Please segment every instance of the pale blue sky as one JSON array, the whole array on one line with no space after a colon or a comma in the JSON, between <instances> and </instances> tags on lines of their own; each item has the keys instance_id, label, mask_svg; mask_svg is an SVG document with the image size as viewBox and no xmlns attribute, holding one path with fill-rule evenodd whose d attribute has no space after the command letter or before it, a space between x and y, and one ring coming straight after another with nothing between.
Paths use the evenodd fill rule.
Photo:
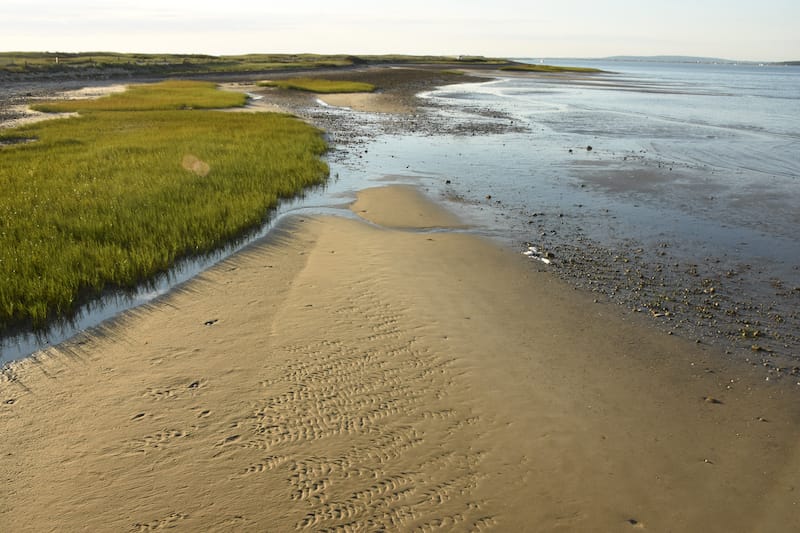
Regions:
<instances>
[{"instance_id":1,"label":"pale blue sky","mask_svg":"<svg viewBox=\"0 0 800 533\"><path fill-rule=\"evenodd\" d=\"M800 60L800 0L763 0L755 2L732 0L545 0L406 0L388 3L377 0L283 0L279 2L223 0L119 0L2 0L0 7L0 51L97 51L207 53L216 55L255 52L462 54L514 57L602 57L612 55L695 55L747 60Z\"/></svg>"}]
</instances>

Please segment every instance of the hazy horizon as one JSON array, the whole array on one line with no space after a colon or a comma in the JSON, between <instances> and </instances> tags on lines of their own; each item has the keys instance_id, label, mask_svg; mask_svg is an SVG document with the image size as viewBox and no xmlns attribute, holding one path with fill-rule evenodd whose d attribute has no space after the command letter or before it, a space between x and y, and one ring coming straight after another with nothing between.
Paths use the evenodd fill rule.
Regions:
<instances>
[{"instance_id":1,"label":"hazy horizon","mask_svg":"<svg viewBox=\"0 0 800 533\"><path fill-rule=\"evenodd\" d=\"M504 57L604 58L618 55L711 57L737 61L774 62L800 60L800 39L794 25L800 18L800 4L793 0L764 0L756 6L712 0L702 2L679 0L638 5L625 0L609 0L602 4L580 0L563 0L557 4L536 5L520 0L496 0L491 6L480 0L406 1L400 6L387 6L361 0L341 0L335 3L314 0L275 5L245 1L224 3L177 0L167 4L153 0L102 2L95 0L5 0L0 8L0 51L50 51L67 52L108 51L138 53L199 53L219 56L249 53L395 54L424 55L476 55Z\"/></svg>"}]
</instances>

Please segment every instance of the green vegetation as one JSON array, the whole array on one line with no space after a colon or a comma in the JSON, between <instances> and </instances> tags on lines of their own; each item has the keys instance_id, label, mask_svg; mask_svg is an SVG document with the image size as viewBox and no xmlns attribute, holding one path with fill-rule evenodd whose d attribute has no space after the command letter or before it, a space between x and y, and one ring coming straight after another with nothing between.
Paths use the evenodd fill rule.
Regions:
<instances>
[{"instance_id":1,"label":"green vegetation","mask_svg":"<svg viewBox=\"0 0 800 533\"><path fill-rule=\"evenodd\" d=\"M221 111L174 109L176 103L208 101L209 84L165 82L102 99L88 107L86 102L64 102L63 110L81 110L79 117L33 124L0 133L0 319L0 335L17 327L42 327L56 317L69 317L83 303L109 289L128 288L169 268L179 258L208 252L260 226L279 199L294 195L305 187L325 181L329 169L319 157L327 150L320 131L291 116L272 113L234 113ZM152 98L151 109L143 103ZM220 92L220 102L229 97Z\"/></svg>"},{"instance_id":2,"label":"green vegetation","mask_svg":"<svg viewBox=\"0 0 800 533\"><path fill-rule=\"evenodd\" d=\"M52 52L0 52L0 79L26 79L40 77L56 78L91 77L124 77L136 75L165 77L170 76L226 73L263 72L282 70L303 70L373 64L440 64L493 65L508 64L508 60L475 56L462 56L456 57L438 56L380 55L367 56L300 54L252 54L227 56L164 54L127 54L107 52L66 53Z\"/></svg>"},{"instance_id":3,"label":"green vegetation","mask_svg":"<svg viewBox=\"0 0 800 533\"><path fill-rule=\"evenodd\" d=\"M132 85L123 93L110 95L102 98L52 102L34 105L33 109L44 112L136 111L145 111L189 109L214 109L244 106L247 98L245 94L219 91L215 84L210 82L181 81L174 80L153 84Z\"/></svg>"},{"instance_id":4,"label":"green vegetation","mask_svg":"<svg viewBox=\"0 0 800 533\"><path fill-rule=\"evenodd\" d=\"M369 83L339 80L334 80L307 78L293 78L284 80L259 82L258 86L275 87L286 89L306 91L323 94L342 93L371 92L375 91L376 87Z\"/></svg>"},{"instance_id":5,"label":"green vegetation","mask_svg":"<svg viewBox=\"0 0 800 533\"><path fill-rule=\"evenodd\" d=\"M500 67L500 70L509 71L534 72L553 73L603 73L604 71L595 68L581 67L557 66L538 64L518 64Z\"/></svg>"},{"instance_id":6,"label":"green vegetation","mask_svg":"<svg viewBox=\"0 0 800 533\"><path fill-rule=\"evenodd\" d=\"M346 56L325 56L309 54L254 54L235 56L186 55L170 54L126 54L107 52L68 53L6 52L0 54L0 73L65 75L132 74L148 74L165 76L183 74L251 72L281 69L334 67L352 65L353 61Z\"/></svg>"}]
</instances>

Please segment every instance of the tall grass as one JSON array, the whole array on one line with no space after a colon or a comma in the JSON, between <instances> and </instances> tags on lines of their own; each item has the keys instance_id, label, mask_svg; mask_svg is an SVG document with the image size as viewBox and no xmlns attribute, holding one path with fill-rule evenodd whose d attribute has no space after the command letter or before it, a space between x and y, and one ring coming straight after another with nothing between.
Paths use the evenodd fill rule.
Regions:
<instances>
[{"instance_id":1,"label":"tall grass","mask_svg":"<svg viewBox=\"0 0 800 533\"><path fill-rule=\"evenodd\" d=\"M128 288L169 268L178 258L210 251L261 224L280 198L292 196L303 188L324 181L329 170L320 157L327 148L320 131L288 115L269 113L234 113L206 110L147 110L146 99L152 99L152 109L162 109L166 101L189 101L208 90L205 84L162 84L158 86L134 88L131 93L109 97L89 111L85 103L70 103L82 110L80 117L29 125L0 133L0 334L18 327L42 327L55 317L69 317L84 302L111 288ZM36 139L29 143L3 144L3 140ZM128 107L133 100L138 111L107 111Z\"/></svg>"},{"instance_id":2,"label":"tall grass","mask_svg":"<svg viewBox=\"0 0 800 533\"><path fill-rule=\"evenodd\" d=\"M322 94L345 93L368 92L372 92L376 90L375 86L369 83L339 80L333 80L313 78L292 78L284 80L268 81L259 82L257 85L267 87L276 87L286 89L306 91Z\"/></svg>"}]
</instances>

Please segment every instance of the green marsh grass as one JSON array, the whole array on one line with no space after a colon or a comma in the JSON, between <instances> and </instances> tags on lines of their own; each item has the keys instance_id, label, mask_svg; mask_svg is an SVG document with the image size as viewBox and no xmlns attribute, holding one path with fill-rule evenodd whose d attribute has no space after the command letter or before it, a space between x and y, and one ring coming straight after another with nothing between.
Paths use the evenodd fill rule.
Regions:
<instances>
[{"instance_id":1,"label":"green marsh grass","mask_svg":"<svg viewBox=\"0 0 800 533\"><path fill-rule=\"evenodd\" d=\"M38 123L0 132L0 334L22 327L45 327L52 319L72 316L80 305L110 289L130 288L168 269L180 258L212 251L260 226L279 199L293 196L306 187L325 181L329 169L321 158L327 148L319 130L291 116L274 113L234 113L212 110L163 109L166 102L185 102L208 91L207 84L171 83L133 89L137 111L108 111L127 107L132 97L123 93L102 99L90 111L84 102L69 102L81 112L79 117ZM143 103L152 97L154 112ZM23 138L36 142L12 143Z\"/></svg>"},{"instance_id":2,"label":"green marsh grass","mask_svg":"<svg viewBox=\"0 0 800 533\"><path fill-rule=\"evenodd\" d=\"M371 84L362 82L346 81L309 78L291 78L291 79L261 82L257 85L268 87L276 87L284 89L298 90L312 92L322 94L345 93L372 92L376 90L375 86Z\"/></svg>"},{"instance_id":3,"label":"green marsh grass","mask_svg":"<svg viewBox=\"0 0 800 533\"><path fill-rule=\"evenodd\" d=\"M114 111L147 111L189 109L216 109L242 106L246 103L247 95L240 93L219 91L214 83L208 82L171 80L152 84L131 85L124 93L118 93L95 99L66 100L37 104L31 107L36 110L49 113L64 112Z\"/></svg>"}]
</instances>

